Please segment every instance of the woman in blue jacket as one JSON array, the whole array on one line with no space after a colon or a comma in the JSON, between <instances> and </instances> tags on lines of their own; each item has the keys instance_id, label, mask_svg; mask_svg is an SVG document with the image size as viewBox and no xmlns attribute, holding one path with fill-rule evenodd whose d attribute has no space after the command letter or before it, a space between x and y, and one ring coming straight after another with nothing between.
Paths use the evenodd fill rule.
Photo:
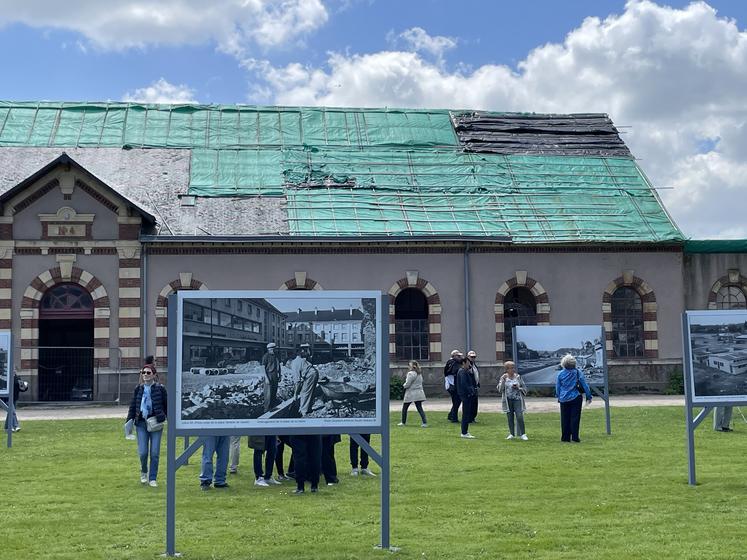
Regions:
<instances>
[{"instance_id":1,"label":"woman in blue jacket","mask_svg":"<svg viewBox=\"0 0 747 560\"><path fill-rule=\"evenodd\" d=\"M587 403L591 403L592 399L591 391L582 373L576 367L576 359L569 354L562 358L561 363L562 370L558 372L556 380L556 395L560 404L561 420L561 442L580 442L579 433L581 413L583 398L578 388L583 390L586 396Z\"/></svg>"},{"instance_id":2,"label":"woman in blue jacket","mask_svg":"<svg viewBox=\"0 0 747 560\"><path fill-rule=\"evenodd\" d=\"M149 432L147 428L147 419L154 416L158 422L165 422L167 415L167 393L165 387L157 382L157 375L153 364L145 364L140 373L140 383L135 388L128 412L127 420L134 420L137 435L138 449L141 465L141 471L140 480L143 485L147 483L152 487L157 487L157 478L159 462L162 430ZM150 454L150 465L148 465L148 458Z\"/></svg>"}]
</instances>

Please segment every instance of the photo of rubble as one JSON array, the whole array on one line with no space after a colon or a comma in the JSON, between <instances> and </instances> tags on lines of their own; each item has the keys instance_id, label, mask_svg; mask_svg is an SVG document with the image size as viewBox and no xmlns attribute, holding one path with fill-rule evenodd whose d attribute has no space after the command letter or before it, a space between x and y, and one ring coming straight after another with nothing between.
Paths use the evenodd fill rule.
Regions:
<instances>
[{"instance_id":1,"label":"photo of rubble","mask_svg":"<svg viewBox=\"0 0 747 560\"><path fill-rule=\"evenodd\" d=\"M725 310L723 311L687 311L689 330L688 336L691 350L691 362L693 402L747 400L747 310Z\"/></svg>"},{"instance_id":2,"label":"photo of rubble","mask_svg":"<svg viewBox=\"0 0 747 560\"><path fill-rule=\"evenodd\" d=\"M7 395L9 390L9 373L11 365L10 364L10 332L0 332L0 394Z\"/></svg>"},{"instance_id":3,"label":"photo of rubble","mask_svg":"<svg viewBox=\"0 0 747 560\"><path fill-rule=\"evenodd\" d=\"M377 299L373 297L336 297L335 292L317 293L280 293L271 297L250 297L257 292L240 292L248 297L191 297L183 299L182 316L180 380L178 384L179 416L184 426L202 424L252 427L263 424L311 424L317 426L339 423L342 419L376 421L378 372L377 363Z\"/></svg>"},{"instance_id":4,"label":"photo of rubble","mask_svg":"<svg viewBox=\"0 0 747 560\"><path fill-rule=\"evenodd\" d=\"M555 386L557 372L561 370L560 362L563 356L570 354L576 358L577 369L582 372L589 386L603 386L605 381L604 342L601 325L554 325L552 326L517 326L515 336L516 344L514 353L517 370L527 385L542 385Z\"/></svg>"}]
</instances>

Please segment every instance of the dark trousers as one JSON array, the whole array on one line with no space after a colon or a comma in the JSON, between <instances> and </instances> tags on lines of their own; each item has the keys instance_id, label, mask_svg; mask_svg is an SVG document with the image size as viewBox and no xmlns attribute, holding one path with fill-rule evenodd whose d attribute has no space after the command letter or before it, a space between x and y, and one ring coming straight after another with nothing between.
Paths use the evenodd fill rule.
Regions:
<instances>
[{"instance_id":1,"label":"dark trousers","mask_svg":"<svg viewBox=\"0 0 747 560\"><path fill-rule=\"evenodd\" d=\"M418 412L421 418L423 424L427 423L425 414L422 405L422 401L415 401L415 405ZM406 425L408 409L411 403L409 402L404 402L402 409L402 423Z\"/></svg>"},{"instance_id":2,"label":"dark trousers","mask_svg":"<svg viewBox=\"0 0 747 560\"><path fill-rule=\"evenodd\" d=\"M461 399L454 386L452 386L448 391L450 395L452 403L452 407L448 415L448 419L452 422L459 422L458 413L459 407L462 403ZM464 416L464 406L462 412Z\"/></svg>"},{"instance_id":3,"label":"dark trousers","mask_svg":"<svg viewBox=\"0 0 747 560\"><path fill-rule=\"evenodd\" d=\"M337 470L334 447L339 437L338 435L322 435L321 470L327 483L338 482L337 474Z\"/></svg>"},{"instance_id":4,"label":"dark trousers","mask_svg":"<svg viewBox=\"0 0 747 560\"><path fill-rule=\"evenodd\" d=\"M297 488L303 489L306 481L310 482L311 488L317 488L319 482L321 467L321 452L322 446L321 435L294 435L290 437L290 443L293 449L293 455L295 466Z\"/></svg>"},{"instance_id":5,"label":"dark trousers","mask_svg":"<svg viewBox=\"0 0 747 560\"><path fill-rule=\"evenodd\" d=\"M351 468L355 469L358 468L359 463L358 458L358 453L360 449L360 467L364 469L369 467L369 457L366 451L362 448L359 445L351 436L349 448ZM366 442L370 443L371 434L360 434Z\"/></svg>"},{"instance_id":6,"label":"dark trousers","mask_svg":"<svg viewBox=\"0 0 747 560\"><path fill-rule=\"evenodd\" d=\"M474 422L476 419L478 411L478 394L476 393L473 398L472 400L472 404L470 414L470 422Z\"/></svg>"},{"instance_id":7,"label":"dark trousers","mask_svg":"<svg viewBox=\"0 0 747 560\"><path fill-rule=\"evenodd\" d=\"M581 413L583 398L580 394L577 398L567 402L560 402L561 422L561 441L567 442L572 440L577 442L580 441L579 436Z\"/></svg>"},{"instance_id":8,"label":"dark trousers","mask_svg":"<svg viewBox=\"0 0 747 560\"><path fill-rule=\"evenodd\" d=\"M284 451L286 444L288 440L288 436L279 436L278 438L275 457L275 470L279 476L285 476L284 461Z\"/></svg>"},{"instance_id":9,"label":"dark trousers","mask_svg":"<svg viewBox=\"0 0 747 560\"><path fill-rule=\"evenodd\" d=\"M271 478L276 454L276 445L277 437L273 435L274 436L265 436L265 451L254 449L253 459L253 463L255 478L259 478L261 477L267 479ZM264 455L264 472L263 469L263 453Z\"/></svg>"},{"instance_id":10,"label":"dark trousers","mask_svg":"<svg viewBox=\"0 0 747 560\"><path fill-rule=\"evenodd\" d=\"M462 409L461 432L463 434L467 434L471 417L472 403L474 399L474 396L471 396L462 400Z\"/></svg>"}]
</instances>

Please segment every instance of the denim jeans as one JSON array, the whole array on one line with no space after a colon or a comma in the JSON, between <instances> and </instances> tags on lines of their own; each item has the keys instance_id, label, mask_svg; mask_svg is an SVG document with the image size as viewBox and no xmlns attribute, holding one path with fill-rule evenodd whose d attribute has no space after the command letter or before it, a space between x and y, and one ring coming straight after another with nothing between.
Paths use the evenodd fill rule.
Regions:
<instances>
[{"instance_id":1,"label":"denim jeans","mask_svg":"<svg viewBox=\"0 0 747 560\"><path fill-rule=\"evenodd\" d=\"M229 454L230 436L205 436L205 442L203 446L202 459L202 468L200 478L201 482L210 482L213 478L213 455L216 454L216 459L214 480L215 484L221 485L226 483L226 477L229 458Z\"/></svg>"},{"instance_id":2,"label":"denim jeans","mask_svg":"<svg viewBox=\"0 0 747 560\"><path fill-rule=\"evenodd\" d=\"M147 429L146 421L139 421L135 424L137 437L138 453L141 464L141 473L147 473L150 481L155 481L157 478L159 463L161 438L164 431L148 432ZM148 457L150 453L150 470L148 467Z\"/></svg>"},{"instance_id":3,"label":"denim jeans","mask_svg":"<svg viewBox=\"0 0 747 560\"><path fill-rule=\"evenodd\" d=\"M523 417L522 403L521 399L513 399L507 398L508 410L507 414L509 430L510 434L516 436L520 436L525 434L524 415ZM515 418L518 430L518 433L515 429L515 425L514 418Z\"/></svg>"}]
</instances>

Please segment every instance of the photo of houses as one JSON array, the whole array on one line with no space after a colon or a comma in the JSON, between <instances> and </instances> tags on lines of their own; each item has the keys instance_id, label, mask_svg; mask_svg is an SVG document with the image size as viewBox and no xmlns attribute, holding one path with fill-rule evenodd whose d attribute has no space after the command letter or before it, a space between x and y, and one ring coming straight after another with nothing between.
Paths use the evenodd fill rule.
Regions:
<instances>
[{"instance_id":1,"label":"photo of houses","mask_svg":"<svg viewBox=\"0 0 747 560\"><path fill-rule=\"evenodd\" d=\"M604 345L601 325L573 325L571 326L517 326L515 334L515 349L514 353L517 370L527 385L547 385L554 386L562 357L569 353L576 358L577 369L583 373L589 385L604 386L606 371L604 360Z\"/></svg>"},{"instance_id":2,"label":"photo of houses","mask_svg":"<svg viewBox=\"0 0 747 560\"><path fill-rule=\"evenodd\" d=\"M377 298L335 297L334 291L323 294L282 294L271 297L251 297L257 292L245 292L247 297L228 297L184 297L182 308L181 359L178 402L180 407L179 416L185 426L209 421L212 428L219 422L227 426L305 422L320 426L330 419L376 419L377 373Z\"/></svg>"},{"instance_id":3,"label":"photo of houses","mask_svg":"<svg viewBox=\"0 0 747 560\"><path fill-rule=\"evenodd\" d=\"M689 327L689 339L691 351L692 390L694 401L713 400L747 400L747 311L741 310L722 311L687 311Z\"/></svg>"}]
</instances>

